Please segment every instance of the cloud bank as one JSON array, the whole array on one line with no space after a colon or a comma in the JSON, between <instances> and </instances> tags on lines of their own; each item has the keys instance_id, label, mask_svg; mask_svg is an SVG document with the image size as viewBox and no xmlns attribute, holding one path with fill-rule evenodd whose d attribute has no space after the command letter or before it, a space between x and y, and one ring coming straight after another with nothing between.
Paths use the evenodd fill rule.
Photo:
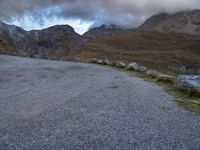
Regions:
<instances>
[{"instance_id":1,"label":"cloud bank","mask_svg":"<svg viewBox=\"0 0 200 150\"><path fill-rule=\"evenodd\" d=\"M7 22L17 22L22 24L28 20L34 25L35 24L42 26L49 21L61 19L74 20L79 20L80 24L86 22L91 22L95 25L106 24L114 24L126 26L130 27L139 25L141 23L148 17L154 14L161 12L173 13L178 11L194 9L200 9L200 0L0 0L0 19Z\"/></svg>"}]
</instances>

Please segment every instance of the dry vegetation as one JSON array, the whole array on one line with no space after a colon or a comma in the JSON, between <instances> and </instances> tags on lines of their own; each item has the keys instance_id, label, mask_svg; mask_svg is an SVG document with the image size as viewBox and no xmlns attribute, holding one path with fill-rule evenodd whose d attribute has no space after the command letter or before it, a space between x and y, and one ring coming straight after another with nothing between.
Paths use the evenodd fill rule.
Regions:
<instances>
[{"instance_id":1,"label":"dry vegetation","mask_svg":"<svg viewBox=\"0 0 200 150\"><path fill-rule=\"evenodd\" d=\"M106 59L114 61L122 61L126 63L136 62L147 67L159 70L160 71L170 73L181 73L172 67L178 67L185 66L189 69L193 68L195 70L200 68L200 35L195 35L182 33L168 32L168 33L153 31L137 31L131 30L133 31L129 31L118 33L112 33L100 36L83 44L80 48L72 53L69 57L77 57L83 59L95 58L102 59ZM190 71L194 74L196 72Z\"/></svg>"}]
</instances>

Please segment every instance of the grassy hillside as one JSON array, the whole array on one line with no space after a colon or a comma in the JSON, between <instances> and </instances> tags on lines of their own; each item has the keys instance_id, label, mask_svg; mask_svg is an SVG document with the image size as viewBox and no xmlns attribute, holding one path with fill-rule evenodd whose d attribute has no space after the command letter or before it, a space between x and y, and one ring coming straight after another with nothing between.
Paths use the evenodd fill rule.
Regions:
<instances>
[{"instance_id":1,"label":"grassy hillside","mask_svg":"<svg viewBox=\"0 0 200 150\"><path fill-rule=\"evenodd\" d=\"M108 59L114 61L122 61L126 63L136 62L143 65L147 67L153 68L163 72L178 73L182 73L180 67L185 66L187 70L187 72L192 74L197 73L198 68L200 68L200 36L196 35L180 33L171 32L167 33L163 33L155 31L128 31L121 33L112 33L101 36L89 41L84 44L76 51L71 54L70 57L76 57L84 59L95 58L104 59Z\"/></svg>"}]
</instances>

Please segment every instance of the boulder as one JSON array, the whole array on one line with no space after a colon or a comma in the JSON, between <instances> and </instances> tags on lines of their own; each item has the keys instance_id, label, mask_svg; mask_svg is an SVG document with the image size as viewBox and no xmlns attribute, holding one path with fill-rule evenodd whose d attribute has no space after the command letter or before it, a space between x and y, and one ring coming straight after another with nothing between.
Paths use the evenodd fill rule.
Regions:
<instances>
[{"instance_id":1,"label":"boulder","mask_svg":"<svg viewBox=\"0 0 200 150\"><path fill-rule=\"evenodd\" d=\"M190 93L188 94L193 94L193 93L200 96L200 76L194 76L180 75L178 78L178 87L181 89L186 90Z\"/></svg>"},{"instance_id":2,"label":"boulder","mask_svg":"<svg viewBox=\"0 0 200 150\"><path fill-rule=\"evenodd\" d=\"M41 59L48 59L48 56L47 55L43 55L42 54ZM27 56L22 56L25 57Z\"/></svg>"},{"instance_id":3,"label":"boulder","mask_svg":"<svg viewBox=\"0 0 200 150\"><path fill-rule=\"evenodd\" d=\"M116 65L116 67L121 68L125 68L127 66L122 62L118 62Z\"/></svg>"},{"instance_id":4,"label":"boulder","mask_svg":"<svg viewBox=\"0 0 200 150\"><path fill-rule=\"evenodd\" d=\"M159 72L158 72L155 70L151 69L147 71L146 74L148 76L153 78L157 78L159 76Z\"/></svg>"},{"instance_id":5,"label":"boulder","mask_svg":"<svg viewBox=\"0 0 200 150\"><path fill-rule=\"evenodd\" d=\"M101 60L97 60L97 64L103 64L103 61Z\"/></svg>"},{"instance_id":6,"label":"boulder","mask_svg":"<svg viewBox=\"0 0 200 150\"><path fill-rule=\"evenodd\" d=\"M90 60L89 58L88 63L97 63L98 60L95 58L91 59Z\"/></svg>"},{"instance_id":7,"label":"boulder","mask_svg":"<svg viewBox=\"0 0 200 150\"><path fill-rule=\"evenodd\" d=\"M181 68L180 66L178 70L183 73L186 73L187 72L187 68L185 66L181 66Z\"/></svg>"},{"instance_id":8,"label":"boulder","mask_svg":"<svg viewBox=\"0 0 200 150\"><path fill-rule=\"evenodd\" d=\"M60 60L62 60L66 61L64 60L68 61L77 62L81 62L81 59L77 58L63 58ZM51 59L55 59L55 60L57 59L53 58ZM34 57L35 57L35 56L34 55Z\"/></svg>"},{"instance_id":9,"label":"boulder","mask_svg":"<svg viewBox=\"0 0 200 150\"><path fill-rule=\"evenodd\" d=\"M174 79L174 77L172 76L167 75L163 74L160 74L158 77L158 81L166 82L171 83L173 83Z\"/></svg>"},{"instance_id":10,"label":"boulder","mask_svg":"<svg viewBox=\"0 0 200 150\"><path fill-rule=\"evenodd\" d=\"M129 64L127 69L130 70L135 70L135 66L139 66L138 65L137 63L132 63L130 64Z\"/></svg>"},{"instance_id":11,"label":"boulder","mask_svg":"<svg viewBox=\"0 0 200 150\"><path fill-rule=\"evenodd\" d=\"M10 55L15 56L17 56L17 54L18 53L14 52Z\"/></svg>"},{"instance_id":12,"label":"boulder","mask_svg":"<svg viewBox=\"0 0 200 150\"><path fill-rule=\"evenodd\" d=\"M136 63L132 63L128 65L128 70L131 70L144 73L145 72L147 71L147 68L143 66L141 66Z\"/></svg>"},{"instance_id":13,"label":"boulder","mask_svg":"<svg viewBox=\"0 0 200 150\"><path fill-rule=\"evenodd\" d=\"M112 62L109 62L108 65L112 67L116 66L116 63Z\"/></svg>"},{"instance_id":14,"label":"boulder","mask_svg":"<svg viewBox=\"0 0 200 150\"><path fill-rule=\"evenodd\" d=\"M28 57L28 54L24 52L23 54L22 52L20 56L23 57Z\"/></svg>"},{"instance_id":15,"label":"boulder","mask_svg":"<svg viewBox=\"0 0 200 150\"><path fill-rule=\"evenodd\" d=\"M0 50L0 55L6 54L5 50L1 49Z\"/></svg>"},{"instance_id":16,"label":"boulder","mask_svg":"<svg viewBox=\"0 0 200 150\"><path fill-rule=\"evenodd\" d=\"M102 63L104 65L109 65L110 62L107 60L103 60Z\"/></svg>"},{"instance_id":17,"label":"boulder","mask_svg":"<svg viewBox=\"0 0 200 150\"><path fill-rule=\"evenodd\" d=\"M200 68L197 69L197 74L200 75Z\"/></svg>"},{"instance_id":18,"label":"boulder","mask_svg":"<svg viewBox=\"0 0 200 150\"><path fill-rule=\"evenodd\" d=\"M144 73L145 72L147 71L147 68L143 66L136 66L135 69L135 71Z\"/></svg>"},{"instance_id":19,"label":"boulder","mask_svg":"<svg viewBox=\"0 0 200 150\"><path fill-rule=\"evenodd\" d=\"M74 62L81 62L81 59L79 58L74 58Z\"/></svg>"}]
</instances>

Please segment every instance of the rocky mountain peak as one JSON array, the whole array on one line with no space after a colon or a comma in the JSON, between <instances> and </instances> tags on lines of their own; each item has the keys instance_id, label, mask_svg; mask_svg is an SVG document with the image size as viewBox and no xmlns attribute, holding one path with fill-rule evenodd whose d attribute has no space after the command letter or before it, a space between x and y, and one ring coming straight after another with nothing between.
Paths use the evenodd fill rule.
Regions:
<instances>
[{"instance_id":1,"label":"rocky mountain peak","mask_svg":"<svg viewBox=\"0 0 200 150\"><path fill-rule=\"evenodd\" d=\"M189 33L196 34L200 34L200 10L193 10L191 11L184 11L178 12L174 14L161 13L153 16L147 20L144 24L139 27L139 29L148 30L156 30L164 32L165 31L171 31Z\"/></svg>"},{"instance_id":2,"label":"rocky mountain peak","mask_svg":"<svg viewBox=\"0 0 200 150\"><path fill-rule=\"evenodd\" d=\"M123 29L125 28L112 24L110 24L106 25L108 24L105 24L101 25L102 26L92 28L83 35L84 37L89 38L94 38L103 34L109 33L112 32L117 32L125 30Z\"/></svg>"}]
</instances>

